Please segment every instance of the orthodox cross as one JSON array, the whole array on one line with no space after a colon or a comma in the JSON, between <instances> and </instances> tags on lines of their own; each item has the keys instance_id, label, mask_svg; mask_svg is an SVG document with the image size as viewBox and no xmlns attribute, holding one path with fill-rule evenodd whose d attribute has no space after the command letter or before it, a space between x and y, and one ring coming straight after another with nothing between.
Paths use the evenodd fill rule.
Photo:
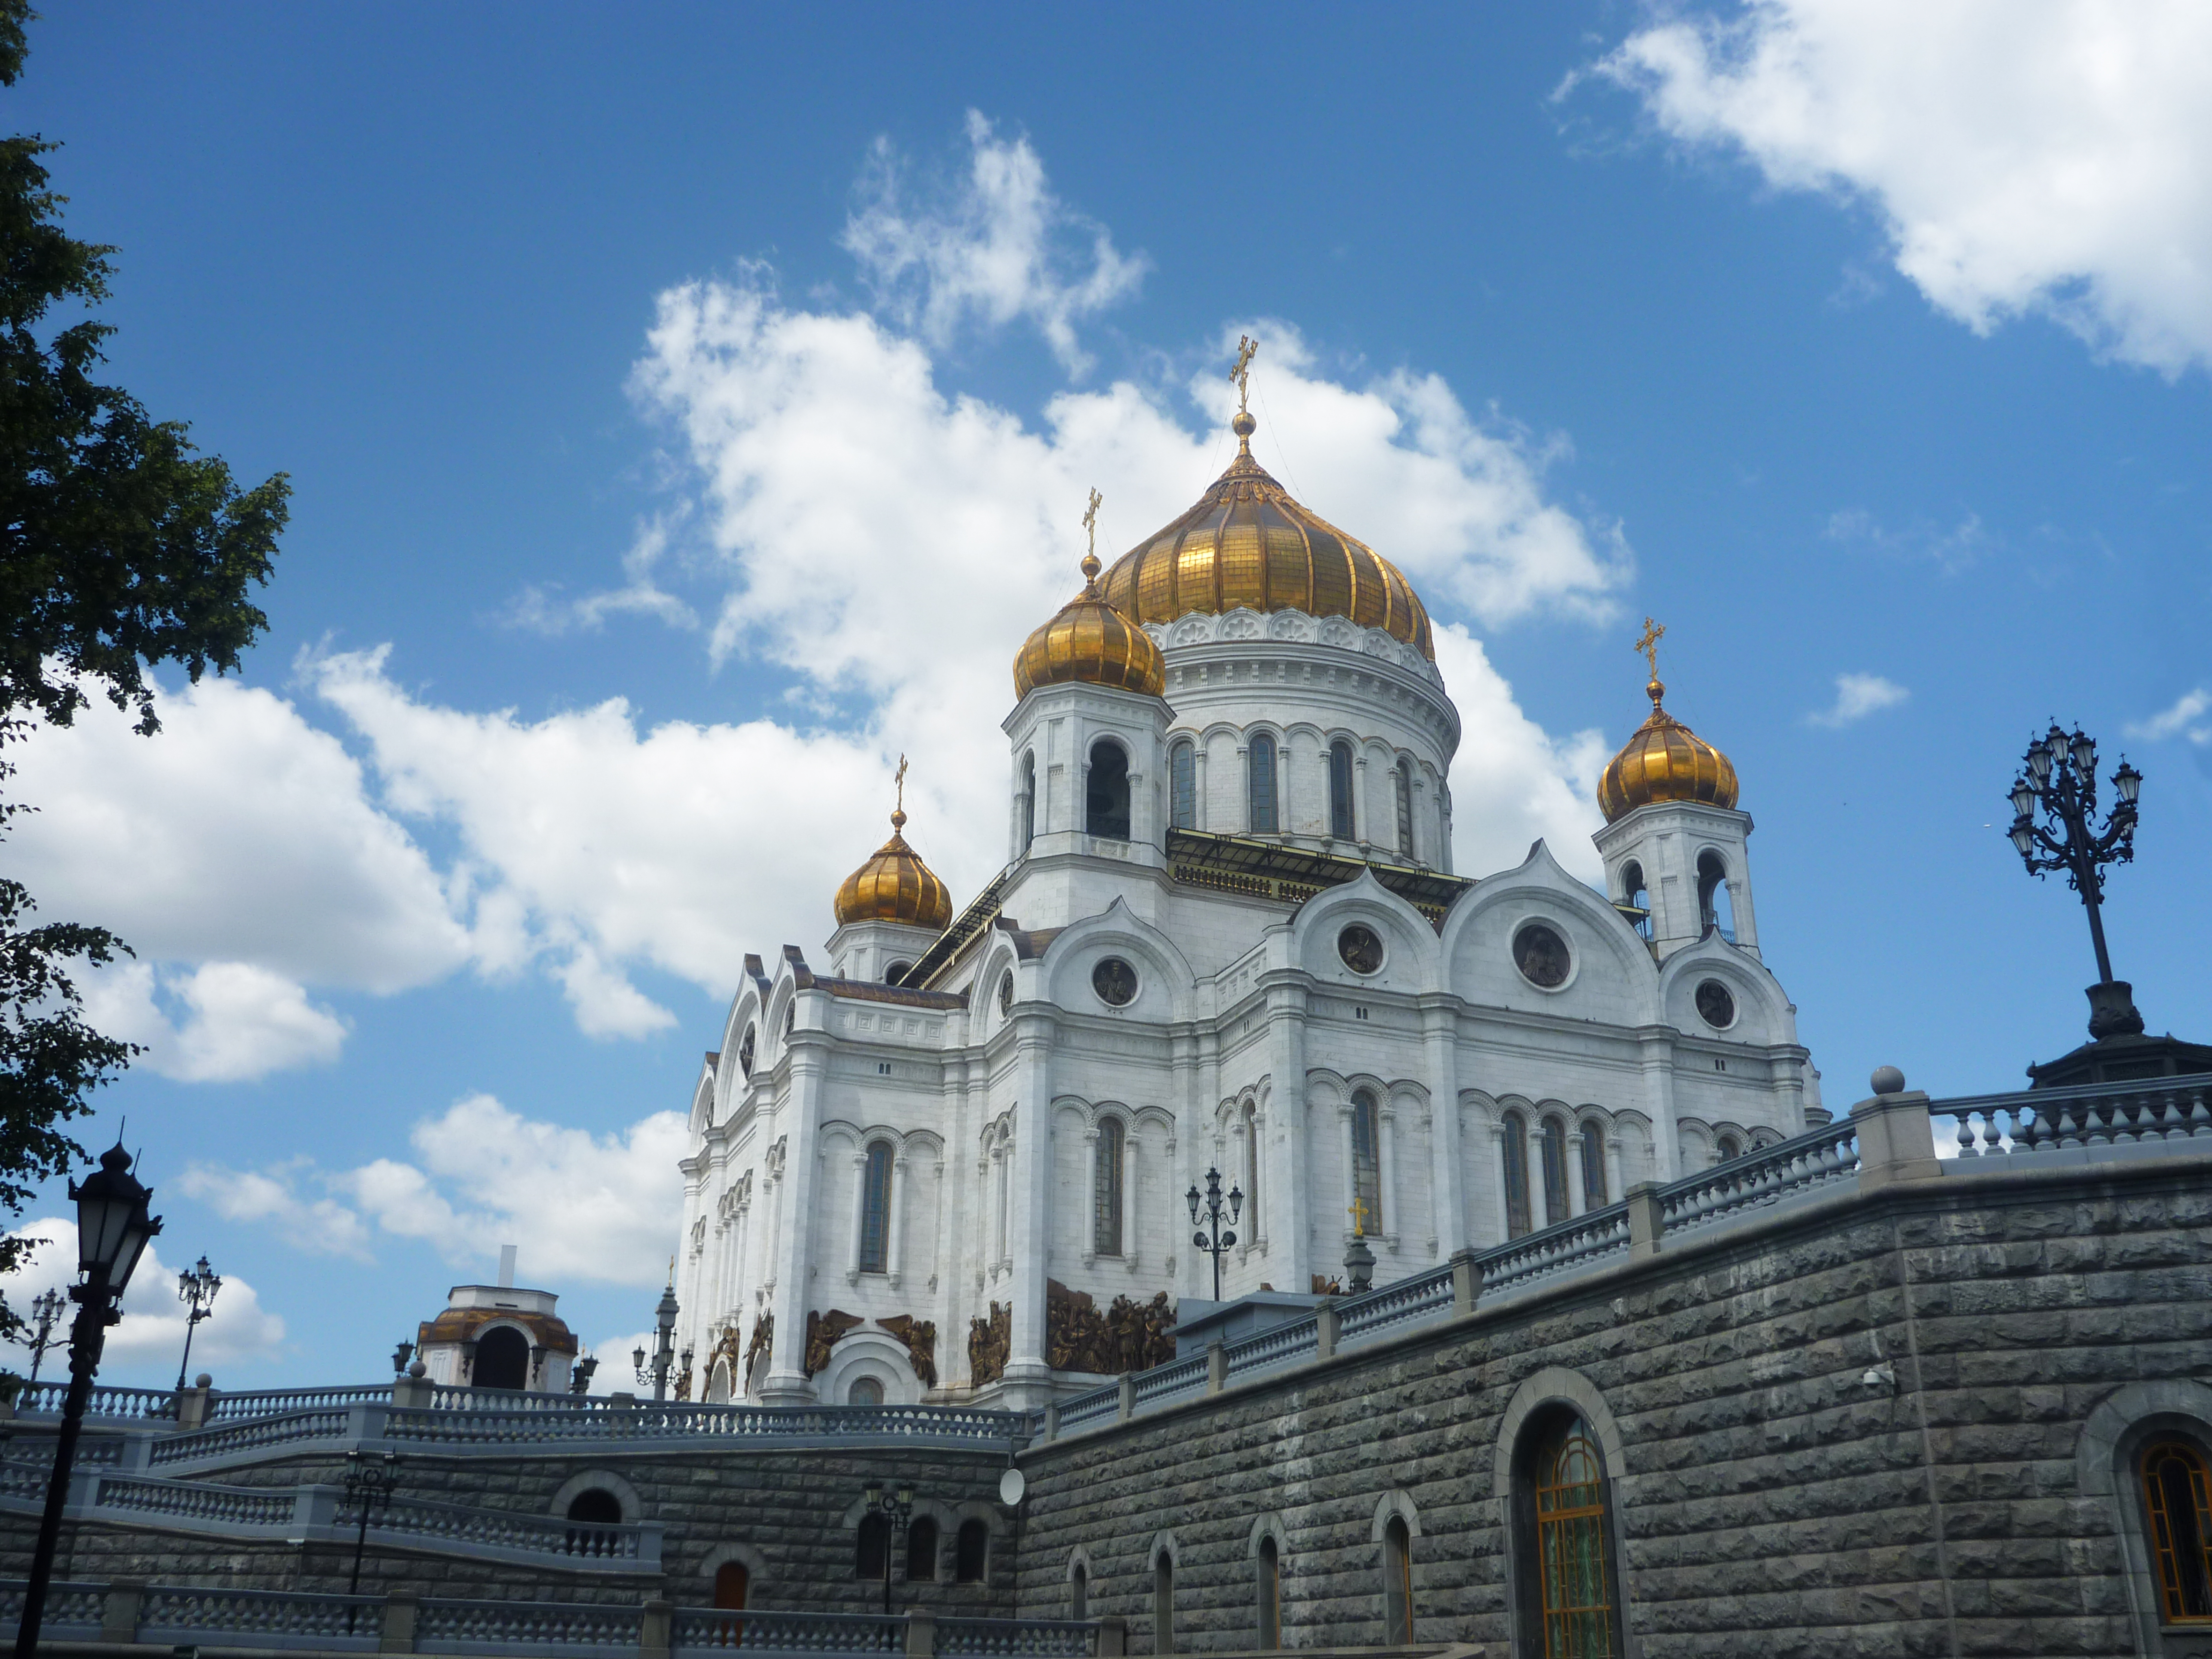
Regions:
<instances>
[{"instance_id":1,"label":"orthodox cross","mask_svg":"<svg viewBox=\"0 0 2212 1659\"><path fill-rule=\"evenodd\" d=\"M1230 377L1238 388L1240 396L1240 412L1245 412L1249 394L1249 366L1260 346L1257 342L1248 336L1240 335L1239 345Z\"/></svg>"},{"instance_id":2,"label":"orthodox cross","mask_svg":"<svg viewBox=\"0 0 2212 1659\"><path fill-rule=\"evenodd\" d=\"M1355 1196L1355 1201L1347 1210L1355 1220L1355 1234L1364 1237L1365 1207L1364 1195Z\"/></svg>"},{"instance_id":3,"label":"orthodox cross","mask_svg":"<svg viewBox=\"0 0 2212 1659\"><path fill-rule=\"evenodd\" d=\"M1632 647L1647 657L1651 679L1657 680L1656 652L1658 641L1667 631L1665 626L1656 623L1650 617L1646 617L1643 634Z\"/></svg>"},{"instance_id":4,"label":"orthodox cross","mask_svg":"<svg viewBox=\"0 0 2212 1659\"><path fill-rule=\"evenodd\" d=\"M1089 538L1088 552L1095 556L1096 520L1098 508L1102 503L1103 498L1094 486L1090 491L1087 508L1082 521Z\"/></svg>"},{"instance_id":5,"label":"orthodox cross","mask_svg":"<svg viewBox=\"0 0 2212 1659\"><path fill-rule=\"evenodd\" d=\"M908 769L908 758L902 753L895 774L895 784L896 790L896 810L902 814L903 781Z\"/></svg>"}]
</instances>

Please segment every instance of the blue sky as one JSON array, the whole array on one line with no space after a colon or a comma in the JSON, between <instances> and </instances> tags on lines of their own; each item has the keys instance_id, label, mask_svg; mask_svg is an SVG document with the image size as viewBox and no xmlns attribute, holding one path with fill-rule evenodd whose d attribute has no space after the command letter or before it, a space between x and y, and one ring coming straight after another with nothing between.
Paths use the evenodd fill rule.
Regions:
<instances>
[{"instance_id":1,"label":"blue sky","mask_svg":"<svg viewBox=\"0 0 2212 1659\"><path fill-rule=\"evenodd\" d=\"M2212 1033L2192 945L2212 922L2201 868L2212 820L2207 453L2211 38L2191 9L2139 6L2100 25L2052 7L1787 4L1279 9L1262 30L1182 7L768 15L708 8L64 8L40 24L7 122L53 137L72 230L118 246L113 376L250 479L287 470L296 494L263 642L237 682L169 701L169 730L149 743L99 722L26 746L23 787L46 810L6 854L55 915L111 924L141 947L138 969L94 988L103 1018L153 1045L87 1135L127 1115L167 1217L164 1268L205 1253L235 1285L199 1341L228 1384L376 1376L390 1346L513 1241L589 1341L629 1346L674 1243L672 1129L747 951L820 947L835 880L880 841L892 761L913 755L913 837L964 898L1003 850L997 724L1020 635L1072 589L1085 489L1105 490L1101 542L1118 551L1187 505L1225 459L1225 341L1255 331L1259 453L1307 501L1405 566L1453 635L1443 659L1469 734L1454 778L1463 871L1513 863L1536 834L1589 869L1594 770L1642 717L1637 628L1658 616L1669 708L1730 753L1743 776L1762 940L1839 1109L1881 1062L1938 1093L2002 1089L2080 1038L2093 967L2079 903L2024 877L2002 833L2018 752L2050 715L2081 721L2146 771L2138 862L2114 877L2107 927L2152 1028ZM150 1279L106 1374L165 1382L181 1334Z\"/></svg>"}]
</instances>

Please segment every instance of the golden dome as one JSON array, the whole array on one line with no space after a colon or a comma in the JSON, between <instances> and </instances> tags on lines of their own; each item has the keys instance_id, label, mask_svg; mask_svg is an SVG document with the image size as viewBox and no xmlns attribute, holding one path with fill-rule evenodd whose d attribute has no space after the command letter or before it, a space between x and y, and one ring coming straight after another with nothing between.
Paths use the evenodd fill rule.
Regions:
<instances>
[{"instance_id":1,"label":"golden dome","mask_svg":"<svg viewBox=\"0 0 2212 1659\"><path fill-rule=\"evenodd\" d=\"M1654 706L1651 714L1602 771L1597 799L1608 823L1638 807L1655 801L1698 801L1731 810L1737 803L1740 787L1735 767L1726 756L1665 712L1660 702L1665 688L1655 677L1645 687Z\"/></svg>"},{"instance_id":2,"label":"golden dome","mask_svg":"<svg viewBox=\"0 0 2212 1659\"><path fill-rule=\"evenodd\" d=\"M1161 696L1165 684L1164 657L1158 647L1129 616L1103 598L1098 580L1101 562L1091 553L1080 563L1087 584L1081 593L1030 635L1016 657L1013 672L1018 701L1036 685L1081 682L1115 686L1148 696Z\"/></svg>"},{"instance_id":3,"label":"golden dome","mask_svg":"<svg viewBox=\"0 0 2212 1659\"><path fill-rule=\"evenodd\" d=\"M904 840L901 832L907 819L902 806L890 817L894 832L890 840L843 882L836 893L834 908L838 926L861 921L885 921L940 930L950 925L953 909L948 889ZM902 757L899 773L902 782L905 767Z\"/></svg>"},{"instance_id":4,"label":"golden dome","mask_svg":"<svg viewBox=\"0 0 2212 1659\"><path fill-rule=\"evenodd\" d=\"M1431 624L1425 607L1401 572L1371 550L1300 506L1250 455L1249 440L1256 422L1242 411L1231 423L1241 447L1232 464L1190 510L1120 559L1108 570L1103 586L1107 601L1139 623L1167 623L1193 611L1218 615L1241 607L1264 612L1294 609L1316 617L1342 616L1364 627L1379 628L1434 660Z\"/></svg>"}]
</instances>

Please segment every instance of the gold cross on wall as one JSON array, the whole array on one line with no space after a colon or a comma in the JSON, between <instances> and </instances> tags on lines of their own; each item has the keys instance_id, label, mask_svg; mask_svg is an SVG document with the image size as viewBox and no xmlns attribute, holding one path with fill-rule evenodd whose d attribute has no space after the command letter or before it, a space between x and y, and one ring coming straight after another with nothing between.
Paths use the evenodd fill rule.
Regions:
<instances>
[{"instance_id":1,"label":"gold cross on wall","mask_svg":"<svg viewBox=\"0 0 2212 1659\"><path fill-rule=\"evenodd\" d=\"M1234 365L1229 375L1238 389L1240 395L1240 412L1245 412L1249 394L1249 366L1260 346L1258 342L1247 336L1241 335Z\"/></svg>"}]
</instances>

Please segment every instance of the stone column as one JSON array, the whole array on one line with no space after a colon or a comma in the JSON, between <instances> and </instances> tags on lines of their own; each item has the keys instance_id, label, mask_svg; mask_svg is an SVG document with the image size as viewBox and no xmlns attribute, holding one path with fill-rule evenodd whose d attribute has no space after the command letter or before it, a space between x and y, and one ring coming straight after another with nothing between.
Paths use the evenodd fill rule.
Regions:
<instances>
[{"instance_id":1,"label":"stone column","mask_svg":"<svg viewBox=\"0 0 2212 1659\"><path fill-rule=\"evenodd\" d=\"M1122 1187L1121 1252L1124 1261L1133 1273L1138 1270L1142 1258L1138 1242L1141 1237L1137 1204L1140 1188L1140 1143L1133 1131L1125 1134L1123 1146Z\"/></svg>"},{"instance_id":2,"label":"stone column","mask_svg":"<svg viewBox=\"0 0 2212 1659\"><path fill-rule=\"evenodd\" d=\"M1425 1000L1421 1008L1427 1076L1431 1097L1431 1211L1440 1252L1446 1257L1470 1246L1471 1239L1462 1177L1462 1153L1456 1067L1456 1009L1448 999Z\"/></svg>"},{"instance_id":3,"label":"stone column","mask_svg":"<svg viewBox=\"0 0 2212 1659\"><path fill-rule=\"evenodd\" d=\"M1207 830L1209 823L1207 797L1207 744L1203 734L1196 734L1193 741L1194 781L1194 827L1201 831Z\"/></svg>"},{"instance_id":4,"label":"stone column","mask_svg":"<svg viewBox=\"0 0 2212 1659\"><path fill-rule=\"evenodd\" d=\"M819 1122L830 1039L803 1018L789 1038L789 1105L785 1164L779 1205L780 1232L771 1245L777 1289L774 1337L761 1398L769 1404L811 1404L815 1393L803 1367L806 1317L811 1297L811 1220L819 1200L823 1176L817 1153Z\"/></svg>"},{"instance_id":5,"label":"stone column","mask_svg":"<svg viewBox=\"0 0 2212 1659\"><path fill-rule=\"evenodd\" d=\"M1643 1031L1640 1061L1653 1127L1655 1178L1662 1186L1680 1178L1679 1130L1673 1090L1674 1077L1673 1031L1663 1028Z\"/></svg>"},{"instance_id":6,"label":"stone column","mask_svg":"<svg viewBox=\"0 0 2212 1659\"><path fill-rule=\"evenodd\" d=\"M1587 1206L1585 1190L1584 1152L1582 1136L1571 1125L1565 1139L1568 1208L1570 1215L1577 1217L1583 1213Z\"/></svg>"},{"instance_id":7,"label":"stone column","mask_svg":"<svg viewBox=\"0 0 2212 1659\"><path fill-rule=\"evenodd\" d=\"M1607 1189L1608 1202L1618 1202L1626 1194L1623 1169L1620 1136L1617 1127L1607 1133L1604 1142L1604 1158L1607 1182Z\"/></svg>"},{"instance_id":8,"label":"stone column","mask_svg":"<svg viewBox=\"0 0 2212 1659\"><path fill-rule=\"evenodd\" d=\"M1342 1187L1334 1229L1325 1224L1322 1229L1324 1248L1332 1249L1340 1232L1348 1232L1354 1224L1351 1211L1358 1196L1355 1159L1354 1105L1348 1100L1340 1103L1337 1109Z\"/></svg>"},{"instance_id":9,"label":"stone column","mask_svg":"<svg viewBox=\"0 0 2212 1659\"><path fill-rule=\"evenodd\" d=\"M1505 1127L1501 1118L1493 1118L1491 1127L1493 1152L1490 1159L1492 1182L1498 1220L1498 1237L1494 1243L1501 1244L1510 1238L1510 1198L1505 1173L1507 1139Z\"/></svg>"},{"instance_id":10,"label":"stone column","mask_svg":"<svg viewBox=\"0 0 2212 1659\"><path fill-rule=\"evenodd\" d=\"M1264 986L1270 1016L1269 1053L1272 1079L1269 1111L1280 1151L1270 1170L1272 1197L1278 1203L1282 1226L1271 1231L1270 1281L1299 1294L1310 1289L1314 1258L1310 1224L1312 1196L1309 1189L1305 1152L1308 1122L1304 1022L1307 1008L1307 989L1299 979L1284 974L1269 975Z\"/></svg>"},{"instance_id":11,"label":"stone column","mask_svg":"<svg viewBox=\"0 0 2212 1659\"><path fill-rule=\"evenodd\" d=\"M1042 1406L1049 1393L1050 1373L1046 1354L1046 1291L1050 1243L1048 1198L1052 1178L1051 1113L1053 1026L1048 1017L1031 1015L1021 1018L1018 1033L1015 1120L1012 1170L1008 1177L1010 1252L1012 1261L1011 1349L1005 1376L1006 1405L1023 1409Z\"/></svg>"},{"instance_id":12,"label":"stone column","mask_svg":"<svg viewBox=\"0 0 2212 1659\"><path fill-rule=\"evenodd\" d=\"M1547 1186L1543 1177L1541 1149L1542 1121L1531 1114L1524 1139L1523 1153L1531 1231L1539 1231L1552 1224Z\"/></svg>"},{"instance_id":13,"label":"stone column","mask_svg":"<svg viewBox=\"0 0 2212 1659\"><path fill-rule=\"evenodd\" d=\"M902 1148L895 1154L893 1162L886 1257L888 1286L894 1291L901 1287L903 1267L903 1243L904 1221L908 1205L908 1160Z\"/></svg>"},{"instance_id":14,"label":"stone column","mask_svg":"<svg viewBox=\"0 0 2212 1659\"><path fill-rule=\"evenodd\" d=\"M855 1201L852 1209L848 1264L845 1275L849 1285L856 1285L862 1261L867 1200L867 1155L865 1147L854 1155L851 1161L855 1173ZM822 1196L825 1200L830 1197L826 1182Z\"/></svg>"},{"instance_id":15,"label":"stone column","mask_svg":"<svg viewBox=\"0 0 2212 1659\"><path fill-rule=\"evenodd\" d=\"M1098 1184L1098 1149L1100 1131L1095 1123L1085 1132L1085 1174L1079 1258L1085 1267L1092 1265L1097 1255L1097 1237L1096 1209ZM1124 1150L1126 1158L1127 1146L1125 1139Z\"/></svg>"}]
</instances>

